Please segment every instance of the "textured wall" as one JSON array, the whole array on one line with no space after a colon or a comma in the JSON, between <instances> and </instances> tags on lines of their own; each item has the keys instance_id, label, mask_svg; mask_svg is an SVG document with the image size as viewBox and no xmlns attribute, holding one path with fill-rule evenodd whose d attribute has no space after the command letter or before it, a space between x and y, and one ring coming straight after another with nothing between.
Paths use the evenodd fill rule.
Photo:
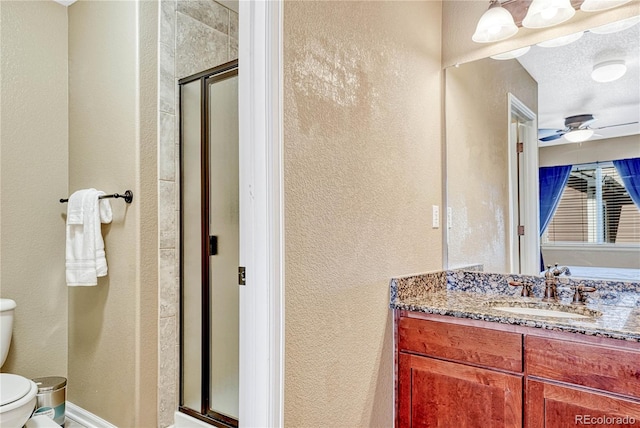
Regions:
<instances>
[{"instance_id":1,"label":"textured wall","mask_svg":"<svg viewBox=\"0 0 640 428\"><path fill-rule=\"evenodd\" d=\"M508 93L512 93L535 113L537 109L537 84L517 61L500 61L485 59L446 69L446 92L447 180L448 204L452 209L452 227L449 231L448 248L448 261L450 268L480 263L488 272L509 272L510 262L508 239L510 197L509 192L508 107Z\"/></svg>"},{"instance_id":2,"label":"textured wall","mask_svg":"<svg viewBox=\"0 0 640 428\"><path fill-rule=\"evenodd\" d=\"M1 181L0 197L1 217L1 279L0 296L17 301L12 344L8 359L1 370L29 377L67 375L67 292L64 273L65 207L57 201L68 194L68 181L67 22L66 8L51 1L3 2L0 7L1 39L0 54L1 133L0 137Z\"/></svg>"},{"instance_id":3,"label":"textured wall","mask_svg":"<svg viewBox=\"0 0 640 428\"><path fill-rule=\"evenodd\" d=\"M285 290L286 313L285 358L285 425L295 427L331 426L366 427L393 426L393 353L392 314L388 307L389 280L392 276L442 268L441 229L431 229L431 206L441 202L441 139L440 2L303 2L286 2L284 6L284 164L286 277Z\"/></svg>"},{"instance_id":4,"label":"textured wall","mask_svg":"<svg viewBox=\"0 0 640 428\"><path fill-rule=\"evenodd\" d=\"M69 7L69 190L93 187L109 192L134 191L134 202L129 206L122 200L112 200L113 222L102 227L109 268L109 276L99 279L97 287L78 287L69 289L69 377L67 399L118 426L155 426L157 418L157 332L158 314L157 267L158 254L157 231L157 63L156 59L157 33L157 3L151 2L117 1L98 2L81 0Z\"/></svg>"},{"instance_id":5,"label":"textured wall","mask_svg":"<svg viewBox=\"0 0 640 428\"><path fill-rule=\"evenodd\" d=\"M600 249L591 247L567 246L548 246L542 245L543 258L551 263L555 263L561 261L561 265L574 266L581 266L610 267L614 268L611 272L616 272L616 268L621 268L640 269L640 262L637 248L630 247L622 248L612 251L603 251ZM638 276L627 279L636 281ZM576 275L572 267L572 272Z\"/></svg>"},{"instance_id":6,"label":"textured wall","mask_svg":"<svg viewBox=\"0 0 640 428\"><path fill-rule=\"evenodd\" d=\"M638 135L614 138L586 141L580 144L566 144L543 147L539 148L539 162L540 166L548 166L586 163L640 157L640 144L638 144Z\"/></svg>"}]
</instances>

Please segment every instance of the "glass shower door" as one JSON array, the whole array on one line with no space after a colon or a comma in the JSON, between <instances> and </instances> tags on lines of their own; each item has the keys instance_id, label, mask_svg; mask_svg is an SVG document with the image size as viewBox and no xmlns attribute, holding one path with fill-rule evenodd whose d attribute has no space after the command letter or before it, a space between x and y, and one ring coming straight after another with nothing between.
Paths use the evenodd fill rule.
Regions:
<instances>
[{"instance_id":1,"label":"glass shower door","mask_svg":"<svg viewBox=\"0 0 640 428\"><path fill-rule=\"evenodd\" d=\"M181 236L181 337L180 411L220 427L237 427L239 392L239 292L238 278L239 258L239 184L238 133L238 88L237 63L235 61L180 81L181 147L181 203L180 212Z\"/></svg>"},{"instance_id":2,"label":"glass shower door","mask_svg":"<svg viewBox=\"0 0 640 428\"><path fill-rule=\"evenodd\" d=\"M211 347L210 370L210 408L213 412L238 419L239 325L239 294L238 277L239 255L239 182L238 135L238 78L237 73L232 76L213 77L207 80L209 104L209 171L210 175L209 228L215 251L210 257L210 329Z\"/></svg>"}]
</instances>

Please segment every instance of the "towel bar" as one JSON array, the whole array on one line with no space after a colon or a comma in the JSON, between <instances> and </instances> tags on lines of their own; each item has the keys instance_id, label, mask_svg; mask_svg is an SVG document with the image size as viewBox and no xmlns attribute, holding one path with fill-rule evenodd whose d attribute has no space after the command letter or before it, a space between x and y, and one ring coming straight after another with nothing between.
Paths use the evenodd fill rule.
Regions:
<instances>
[{"instance_id":1,"label":"towel bar","mask_svg":"<svg viewBox=\"0 0 640 428\"><path fill-rule=\"evenodd\" d=\"M108 195L105 195L99 196L99 199L116 198L122 198L124 199L126 203L131 203L133 199L133 194L131 190L127 190L122 194L116 193ZM59 203L64 203L68 202L68 199L61 198Z\"/></svg>"}]
</instances>

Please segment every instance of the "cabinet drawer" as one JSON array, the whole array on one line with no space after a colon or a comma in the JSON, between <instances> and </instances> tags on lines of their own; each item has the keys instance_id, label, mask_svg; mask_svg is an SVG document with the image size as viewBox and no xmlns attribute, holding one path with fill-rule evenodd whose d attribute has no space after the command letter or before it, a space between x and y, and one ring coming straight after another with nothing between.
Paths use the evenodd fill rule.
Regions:
<instances>
[{"instance_id":1,"label":"cabinet drawer","mask_svg":"<svg viewBox=\"0 0 640 428\"><path fill-rule=\"evenodd\" d=\"M532 336L525 336L525 352L527 375L533 376L575 384L597 389L631 396L640 398L640 351L626 350L593 345Z\"/></svg>"},{"instance_id":2,"label":"cabinet drawer","mask_svg":"<svg viewBox=\"0 0 640 428\"><path fill-rule=\"evenodd\" d=\"M398 350L457 361L469 363L516 372L522 372L522 334L507 332L468 326L450 324L432 321L403 317L399 319L398 332Z\"/></svg>"}]
</instances>

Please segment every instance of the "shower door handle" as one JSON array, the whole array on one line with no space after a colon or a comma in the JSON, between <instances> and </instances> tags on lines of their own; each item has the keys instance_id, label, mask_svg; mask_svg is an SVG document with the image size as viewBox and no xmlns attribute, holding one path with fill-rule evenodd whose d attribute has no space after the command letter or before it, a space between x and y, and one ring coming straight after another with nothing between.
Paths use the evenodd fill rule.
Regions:
<instances>
[{"instance_id":1,"label":"shower door handle","mask_svg":"<svg viewBox=\"0 0 640 428\"><path fill-rule=\"evenodd\" d=\"M209 254L210 256L219 254L218 253L218 237L213 235L209 236Z\"/></svg>"}]
</instances>

